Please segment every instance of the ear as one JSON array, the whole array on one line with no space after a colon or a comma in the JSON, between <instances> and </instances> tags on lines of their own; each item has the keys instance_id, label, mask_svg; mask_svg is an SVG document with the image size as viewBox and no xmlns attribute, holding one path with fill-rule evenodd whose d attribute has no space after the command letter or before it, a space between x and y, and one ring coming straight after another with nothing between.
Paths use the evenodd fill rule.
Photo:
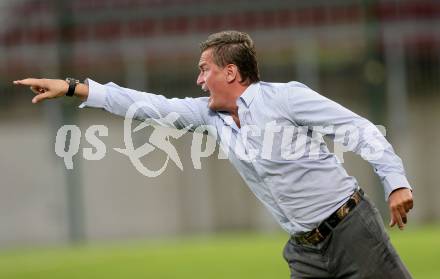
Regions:
<instances>
[{"instance_id":1,"label":"ear","mask_svg":"<svg viewBox=\"0 0 440 279\"><path fill-rule=\"evenodd\" d=\"M229 64L224 67L225 72L226 76L226 80L228 83L232 83L233 82L237 79L239 75L237 66L233 64Z\"/></svg>"}]
</instances>

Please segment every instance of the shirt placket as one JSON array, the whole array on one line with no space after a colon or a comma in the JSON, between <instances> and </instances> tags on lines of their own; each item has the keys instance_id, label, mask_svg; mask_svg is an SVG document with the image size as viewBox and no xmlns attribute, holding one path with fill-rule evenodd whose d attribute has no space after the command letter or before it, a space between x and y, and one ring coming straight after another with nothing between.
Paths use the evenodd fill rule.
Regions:
<instances>
[{"instance_id":1,"label":"shirt placket","mask_svg":"<svg viewBox=\"0 0 440 279\"><path fill-rule=\"evenodd\" d=\"M240 106L238 111L240 123L242 129L245 125L255 125L258 123L254 123L250 110L244 106ZM267 186L272 196L273 201L277 204L285 216L288 210L283 206L283 196L278 192L274 191L274 188ZM249 143L249 139L250 135L247 135L247 144L245 144L245 136L241 133L241 128L239 134L240 136L240 143L243 147L246 155L249 155L249 148L252 147ZM253 167L255 171L261 178L265 177L264 171L261 168L261 167L255 159L249 162ZM265 182L269 184L269 185L276 182L266 177ZM281 220L283 222L290 221L287 216ZM263 136L264 132L262 131L260 136Z\"/></svg>"}]
</instances>

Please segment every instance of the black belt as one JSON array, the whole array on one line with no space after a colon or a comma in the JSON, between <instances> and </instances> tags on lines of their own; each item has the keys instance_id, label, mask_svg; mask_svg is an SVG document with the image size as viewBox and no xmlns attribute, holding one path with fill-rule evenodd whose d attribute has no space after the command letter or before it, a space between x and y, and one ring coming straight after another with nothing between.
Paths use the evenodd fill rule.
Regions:
<instances>
[{"instance_id":1,"label":"black belt","mask_svg":"<svg viewBox=\"0 0 440 279\"><path fill-rule=\"evenodd\" d=\"M321 222L319 226L311 231L292 236L293 241L299 244L308 244L315 245L319 243L325 239L330 234L331 230L337 226L360 202L364 193L362 189L359 189L351 196L346 203L345 203L333 213L326 219Z\"/></svg>"}]
</instances>

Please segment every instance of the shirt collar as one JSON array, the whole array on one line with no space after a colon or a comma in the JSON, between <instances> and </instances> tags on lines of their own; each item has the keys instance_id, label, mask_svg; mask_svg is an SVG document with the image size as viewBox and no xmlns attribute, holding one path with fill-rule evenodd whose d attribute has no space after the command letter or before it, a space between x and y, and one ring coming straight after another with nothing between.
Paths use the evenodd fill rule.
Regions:
<instances>
[{"instance_id":1,"label":"shirt collar","mask_svg":"<svg viewBox=\"0 0 440 279\"><path fill-rule=\"evenodd\" d=\"M247 107L249 107L255 96L260 90L260 83L258 82L254 83L253 83L246 88L246 90L241 94L240 99L244 102Z\"/></svg>"},{"instance_id":2,"label":"shirt collar","mask_svg":"<svg viewBox=\"0 0 440 279\"><path fill-rule=\"evenodd\" d=\"M225 124L226 125L232 127L234 130L239 131L239 129L235 122L234 121L232 117L228 112L218 111L217 112L217 113L222 119Z\"/></svg>"}]
</instances>

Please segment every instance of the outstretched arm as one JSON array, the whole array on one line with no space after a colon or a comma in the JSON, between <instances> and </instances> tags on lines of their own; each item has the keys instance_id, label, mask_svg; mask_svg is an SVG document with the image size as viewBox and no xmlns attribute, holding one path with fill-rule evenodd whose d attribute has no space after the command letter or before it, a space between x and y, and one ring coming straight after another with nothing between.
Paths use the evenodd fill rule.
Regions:
<instances>
[{"instance_id":1,"label":"outstretched arm","mask_svg":"<svg viewBox=\"0 0 440 279\"><path fill-rule=\"evenodd\" d=\"M102 108L109 112L117 115L126 117L133 105L139 106L132 117L139 120L152 119L154 123L160 126L173 127L180 129L188 128L191 131L199 126L209 124L209 116L210 112L207 105L207 98L167 98L161 95L137 91L132 89L121 87L114 83L100 84L90 79L86 79L85 84L79 83L76 87L74 95L83 101L80 107L87 107ZM36 95L32 100L33 103L38 103L44 100L65 96L68 90L68 84L66 81L57 79L42 79L28 78L26 79L14 81L14 84L28 86ZM173 119L172 123L167 122L167 119Z\"/></svg>"},{"instance_id":2,"label":"outstretched arm","mask_svg":"<svg viewBox=\"0 0 440 279\"><path fill-rule=\"evenodd\" d=\"M38 103L44 100L49 99L57 98L66 95L69 86L67 82L63 80L57 79L46 79L26 78L28 79L17 80L12 83L18 85L29 86L30 88L36 95L32 100L32 103ZM79 83L76 87L74 95L83 101L87 99L89 91L88 89L88 85L81 83Z\"/></svg>"}]
</instances>

